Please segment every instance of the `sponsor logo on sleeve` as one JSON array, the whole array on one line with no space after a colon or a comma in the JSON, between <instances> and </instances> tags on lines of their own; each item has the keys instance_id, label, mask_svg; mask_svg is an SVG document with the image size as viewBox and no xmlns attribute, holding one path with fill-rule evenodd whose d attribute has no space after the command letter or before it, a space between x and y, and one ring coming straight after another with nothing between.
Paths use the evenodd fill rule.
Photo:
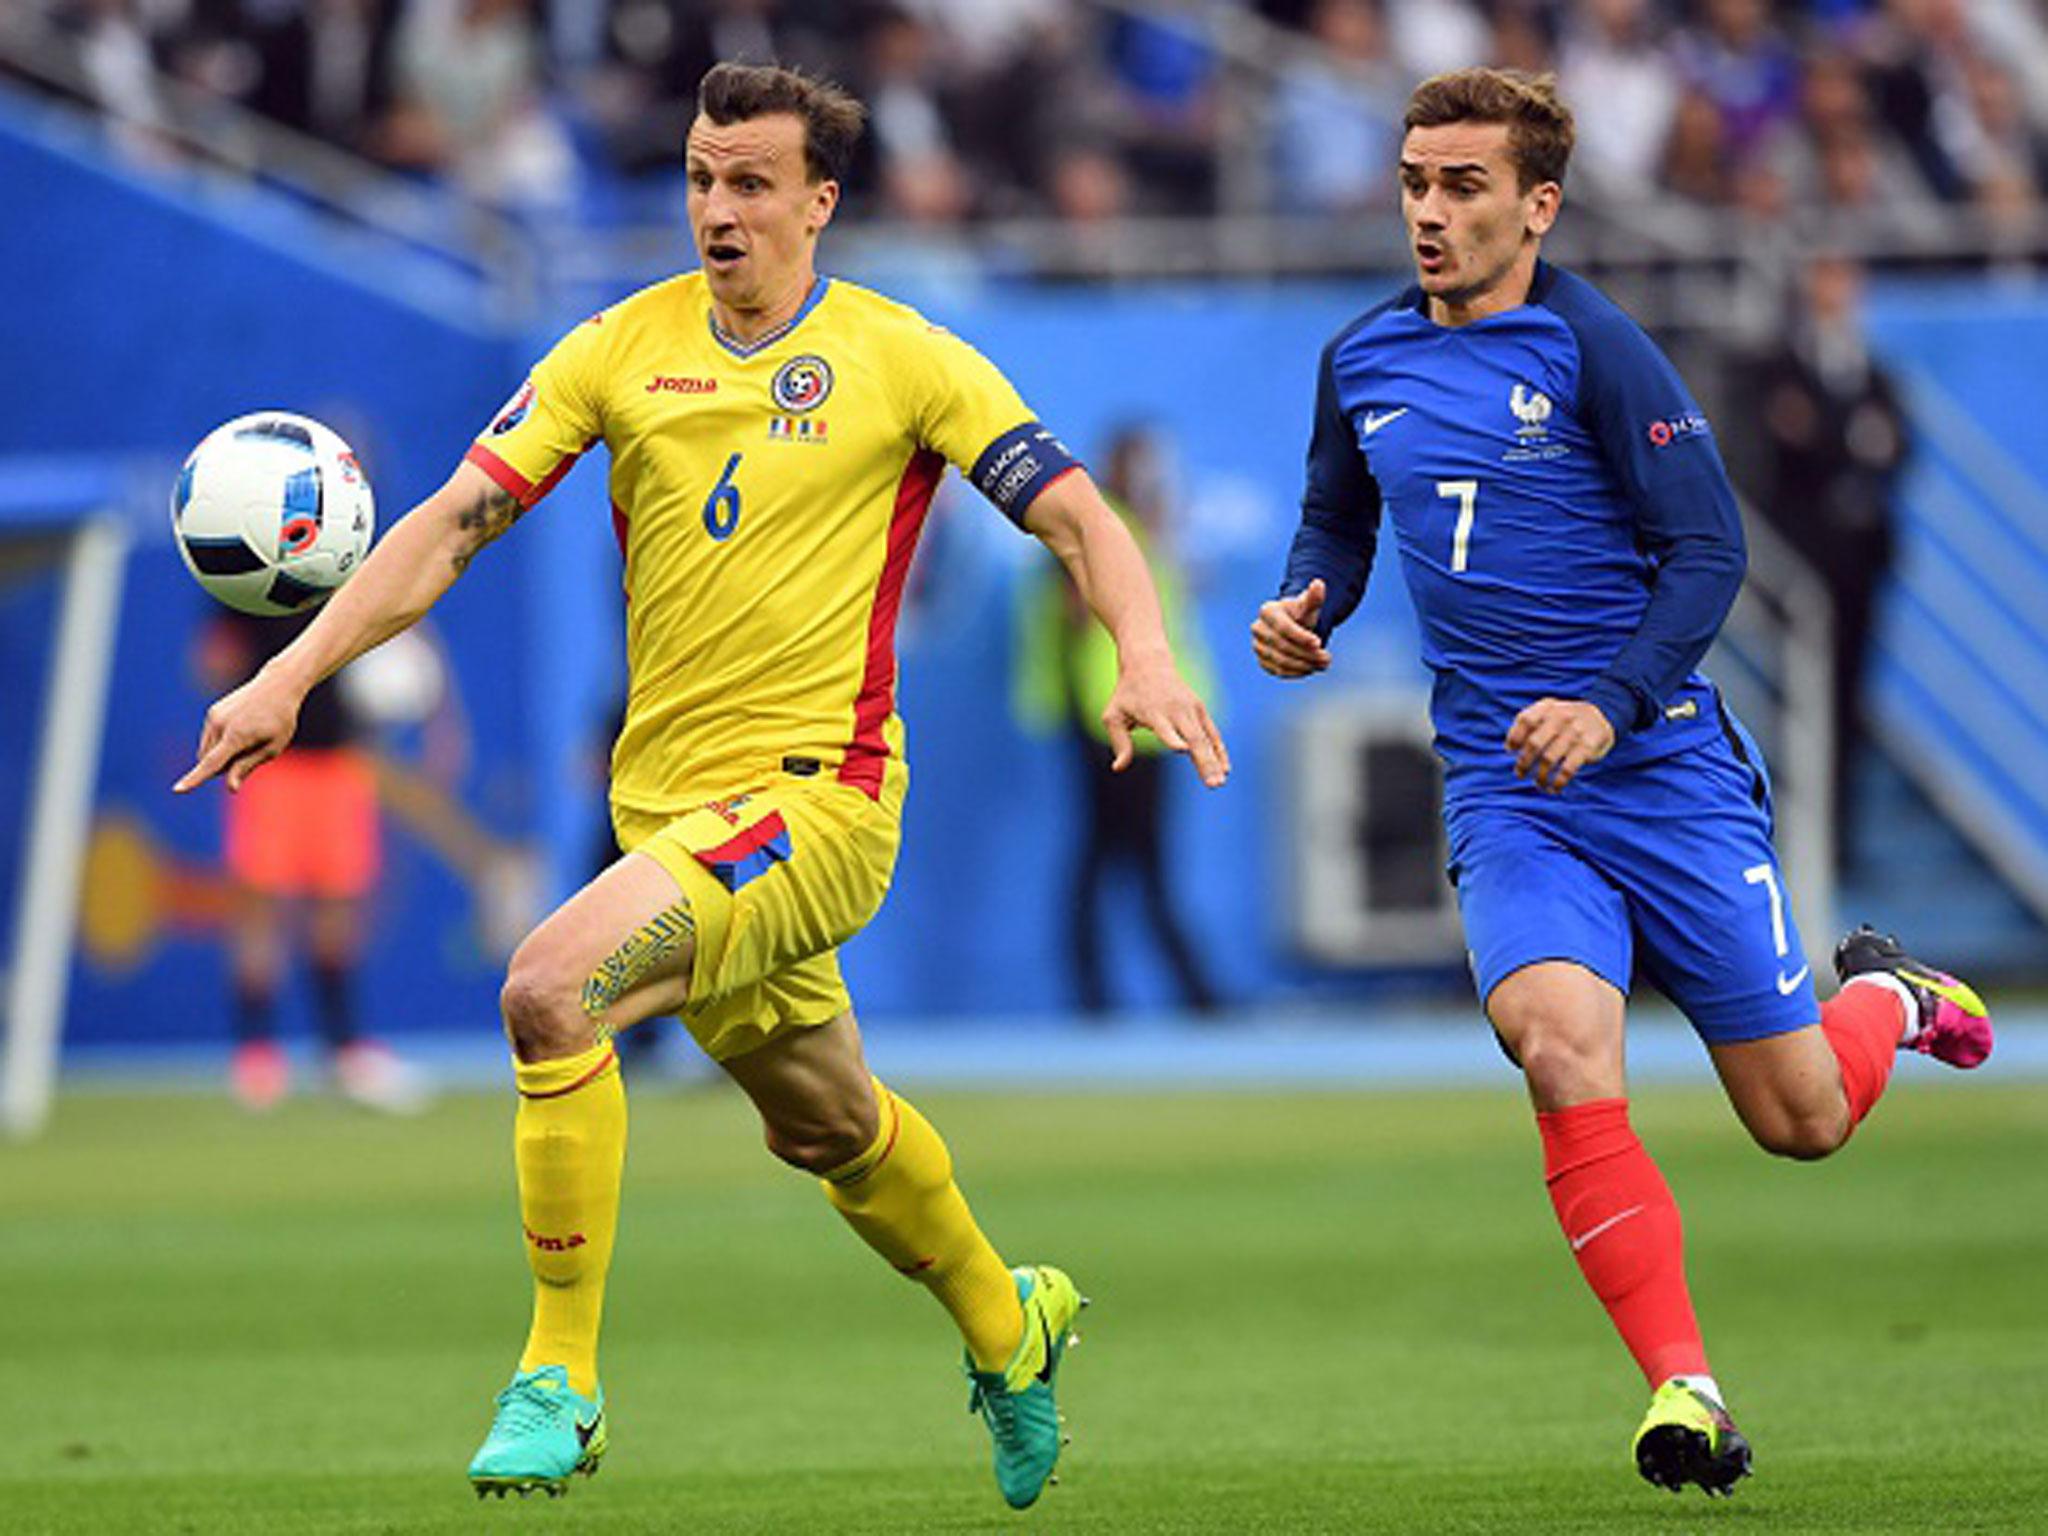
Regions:
<instances>
[{"instance_id":1,"label":"sponsor logo on sleeve","mask_svg":"<svg viewBox=\"0 0 2048 1536\"><path fill-rule=\"evenodd\" d=\"M1694 411L1651 421L1645 431L1652 448L1663 448L1685 439L1707 436L1711 431L1708 421L1701 412Z\"/></svg>"}]
</instances>

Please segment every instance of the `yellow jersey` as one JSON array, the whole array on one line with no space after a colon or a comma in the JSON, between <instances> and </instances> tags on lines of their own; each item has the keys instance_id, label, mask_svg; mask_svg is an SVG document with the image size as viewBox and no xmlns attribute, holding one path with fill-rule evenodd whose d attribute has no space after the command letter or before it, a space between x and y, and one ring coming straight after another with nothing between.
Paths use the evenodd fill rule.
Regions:
<instances>
[{"instance_id":1,"label":"yellow jersey","mask_svg":"<svg viewBox=\"0 0 2048 1536\"><path fill-rule=\"evenodd\" d=\"M902 726L895 712L895 625L918 536L948 462L1014 518L1074 461L1030 413L1008 381L973 348L907 307L844 281L820 278L792 321L747 346L716 326L704 277L693 271L648 287L586 321L555 344L468 452L468 458L525 505L536 503L598 441L609 449L612 515L624 556L630 681L627 714L612 757L612 799L635 811L663 813L766 782L777 772L829 773L894 807L903 791Z\"/></svg>"}]
</instances>

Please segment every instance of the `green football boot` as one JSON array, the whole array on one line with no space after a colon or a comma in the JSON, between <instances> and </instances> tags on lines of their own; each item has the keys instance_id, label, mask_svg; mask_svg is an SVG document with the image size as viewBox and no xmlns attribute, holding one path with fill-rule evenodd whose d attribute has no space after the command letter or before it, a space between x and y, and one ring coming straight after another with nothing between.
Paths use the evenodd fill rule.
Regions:
<instances>
[{"instance_id":1,"label":"green football boot","mask_svg":"<svg viewBox=\"0 0 2048 1536\"><path fill-rule=\"evenodd\" d=\"M1751 1472L1751 1449L1726 1410L1709 1395L1673 1379L1658 1389L1634 1440L1634 1452L1640 1476L1653 1484L1677 1492L1689 1484L1697 1485L1708 1495L1730 1495L1736 1483Z\"/></svg>"},{"instance_id":2,"label":"green football boot","mask_svg":"<svg viewBox=\"0 0 2048 1536\"><path fill-rule=\"evenodd\" d=\"M609 1442L601 1388L594 1399L587 1399L570 1389L565 1368L553 1365L518 1373L496 1399L496 1415L489 1434L470 1465L467 1476L479 1497L516 1491L523 1497L541 1488L554 1498L565 1493L572 1474L594 1475Z\"/></svg>"},{"instance_id":3,"label":"green football boot","mask_svg":"<svg viewBox=\"0 0 2048 1536\"><path fill-rule=\"evenodd\" d=\"M972 1384L968 1411L980 1413L993 1439L993 1467L1000 1491L1011 1508L1024 1509L1033 1504L1048 1481L1057 1481L1054 1472L1063 1444L1062 1422L1055 1404L1055 1380L1065 1349L1079 1337L1070 1333L1073 1321L1087 1302L1064 1272L1046 1265L1014 1269L1024 1321L1023 1337L1013 1357L1001 1372L982 1372L969 1357L965 1365Z\"/></svg>"}]
</instances>

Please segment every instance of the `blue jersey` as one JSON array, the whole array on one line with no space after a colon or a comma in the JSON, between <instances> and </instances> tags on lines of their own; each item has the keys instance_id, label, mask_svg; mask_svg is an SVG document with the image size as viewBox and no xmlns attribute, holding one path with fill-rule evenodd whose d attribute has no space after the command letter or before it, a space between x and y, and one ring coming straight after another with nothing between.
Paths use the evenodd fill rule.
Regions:
<instances>
[{"instance_id":1,"label":"blue jersey","mask_svg":"<svg viewBox=\"0 0 2048 1536\"><path fill-rule=\"evenodd\" d=\"M1737 594L1746 560L1739 513L1708 424L1667 359L1627 315L1584 280L1539 261L1527 304L1456 328L1433 323L1420 288L1412 288L1351 323L1323 351L1301 526L1289 555L1283 596L1321 576L1329 592L1319 624L1325 636L1356 607L1370 571L1382 508L1393 530L1434 681L1432 712L1449 791L1456 795L1514 782L1504 738L1518 711L1545 695L1593 701L1615 726L1617 745L1587 776L1657 759L1712 741L1723 730L1711 685L1695 670Z\"/></svg>"}]
</instances>

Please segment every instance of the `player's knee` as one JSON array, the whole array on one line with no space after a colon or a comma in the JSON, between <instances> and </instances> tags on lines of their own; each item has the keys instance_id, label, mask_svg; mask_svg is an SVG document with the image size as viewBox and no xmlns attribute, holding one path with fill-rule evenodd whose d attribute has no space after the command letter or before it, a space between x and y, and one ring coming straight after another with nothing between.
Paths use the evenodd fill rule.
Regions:
<instances>
[{"instance_id":1,"label":"player's knee","mask_svg":"<svg viewBox=\"0 0 2048 1536\"><path fill-rule=\"evenodd\" d=\"M520 1059L528 1061L554 1059L588 1049L597 1042L595 1022L581 1009L579 980L556 974L547 965L516 954L501 991L500 1004L507 1036Z\"/></svg>"},{"instance_id":2,"label":"player's knee","mask_svg":"<svg viewBox=\"0 0 2048 1536\"><path fill-rule=\"evenodd\" d=\"M1567 1100L1579 1098L1590 1092L1606 1092L1610 1066L1604 1042L1585 1030L1574 1029L1562 1021L1532 1020L1510 1037L1502 1034L1502 1041L1539 1096Z\"/></svg>"},{"instance_id":3,"label":"player's knee","mask_svg":"<svg viewBox=\"0 0 2048 1536\"><path fill-rule=\"evenodd\" d=\"M862 1124L859 1115L848 1109L813 1112L799 1120L763 1122L767 1148L779 1159L795 1168L819 1176L845 1167L863 1154L874 1141L874 1128Z\"/></svg>"},{"instance_id":4,"label":"player's knee","mask_svg":"<svg viewBox=\"0 0 2048 1536\"><path fill-rule=\"evenodd\" d=\"M1750 1126L1753 1137L1763 1149L1774 1155L1797 1161L1815 1161L1829 1156L1847 1142L1853 1123L1845 1110L1818 1110L1805 1112L1786 1110Z\"/></svg>"}]
</instances>

